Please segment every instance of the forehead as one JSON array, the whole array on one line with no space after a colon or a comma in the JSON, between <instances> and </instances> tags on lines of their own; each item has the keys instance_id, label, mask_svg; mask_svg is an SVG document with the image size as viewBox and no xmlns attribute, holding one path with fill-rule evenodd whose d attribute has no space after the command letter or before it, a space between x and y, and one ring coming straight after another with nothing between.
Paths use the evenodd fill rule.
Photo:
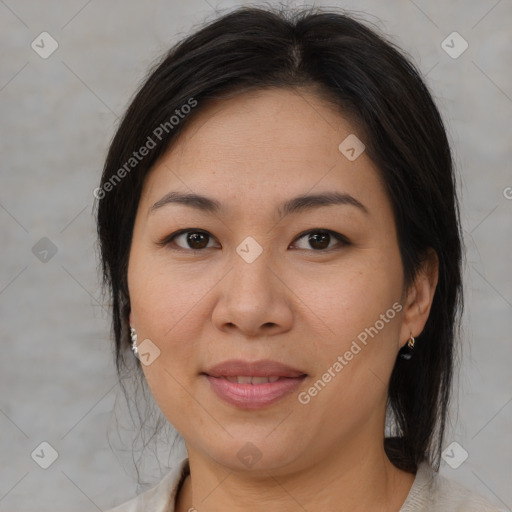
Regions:
<instances>
[{"instance_id":1,"label":"forehead","mask_svg":"<svg viewBox=\"0 0 512 512\"><path fill-rule=\"evenodd\" d=\"M229 98L212 101L205 105L194 120L186 127L178 144L179 149L184 155L192 142L194 153L202 147L217 151L229 150L232 158L250 156L256 160L287 157L291 158L299 147L304 148L296 158L302 158L308 153L317 160L320 154L331 157L336 153L339 139L355 132L350 123L337 113L334 107L317 96L306 90L275 88L243 92ZM281 151L271 154L258 152L269 147L278 147ZM331 150L325 153L329 145Z\"/></svg>"},{"instance_id":2,"label":"forehead","mask_svg":"<svg viewBox=\"0 0 512 512\"><path fill-rule=\"evenodd\" d=\"M156 201L170 188L220 197L227 194L239 200L252 194L262 200L302 194L317 189L337 189L363 198L382 191L378 170L364 152L352 162L339 149L340 144L349 137L358 136L355 127L330 104L306 90L270 89L245 92L227 99L213 101L203 107L199 103L197 115L185 127L179 138L155 165L146 181L144 196Z\"/></svg>"}]
</instances>

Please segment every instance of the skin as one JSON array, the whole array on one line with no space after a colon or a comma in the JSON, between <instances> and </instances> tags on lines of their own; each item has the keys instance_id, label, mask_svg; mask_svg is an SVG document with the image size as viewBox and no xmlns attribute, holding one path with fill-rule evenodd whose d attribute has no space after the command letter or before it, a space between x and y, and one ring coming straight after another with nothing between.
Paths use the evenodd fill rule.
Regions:
<instances>
[{"instance_id":1,"label":"skin","mask_svg":"<svg viewBox=\"0 0 512 512\"><path fill-rule=\"evenodd\" d=\"M207 105L186 128L178 141L156 164L147 177L136 216L128 272L131 307L130 321L140 340L149 339L160 349L160 356L143 368L149 387L163 413L185 440L191 471L177 498L177 511L183 512L194 506L199 512L280 510L397 511L403 503L415 477L392 466L383 449L386 398L389 380L399 348L422 331L429 313L437 281L436 255L427 259L413 284L406 289L391 205L376 167L365 153L350 162L337 147L356 128L311 91L278 89L248 92ZM299 390L262 410L243 410L218 399L201 373L209 366L231 358L277 360L309 374ZM307 390L346 352L357 335L372 325L396 302L403 308L308 404L300 404L297 393ZM351 205L322 206L279 218L277 208L284 200L300 195L334 190L352 195L366 207L368 214ZM170 191L199 193L220 201L224 209L214 215L185 205L169 204L151 212L151 207ZM301 233L315 229L330 230L348 237L348 245L331 238L326 249L315 249ZM205 230L211 237L202 239L203 249L192 251L185 234L164 246L157 243L178 230L187 228ZM264 250L256 260L248 264L235 250L247 236L253 237ZM236 454L249 441L261 452L261 459L248 469Z\"/></svg>"}]
</instances>

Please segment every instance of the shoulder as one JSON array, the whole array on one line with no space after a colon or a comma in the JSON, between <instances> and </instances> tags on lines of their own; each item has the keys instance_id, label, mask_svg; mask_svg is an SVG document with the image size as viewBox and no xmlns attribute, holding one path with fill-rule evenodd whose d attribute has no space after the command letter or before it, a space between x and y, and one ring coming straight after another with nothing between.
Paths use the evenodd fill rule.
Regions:
<instances>
[{"instance_id":1,"label":"shoulder","mask_svg":"<svg viewBox=\"0 0 512 512\"><path fill-rule=\"evenodd\" d=\"M184 458L165 475L159 483L130 500L113 508L107 510L104 512L174 512L174 506L176 495L180 482L189 472L188 458Z\"/></svg>"},{"instance_id":2,"label":"shoulder","mask_svg":"<svg viewBox=\"0 0 512 512\"><path fill-rule=\"evenodd\" d=\"M456 482L437 473L424 461L418 468L415 480L407 498L399 512L503 512L481 496L473 492Z\"/></svg>"}]
</instances>

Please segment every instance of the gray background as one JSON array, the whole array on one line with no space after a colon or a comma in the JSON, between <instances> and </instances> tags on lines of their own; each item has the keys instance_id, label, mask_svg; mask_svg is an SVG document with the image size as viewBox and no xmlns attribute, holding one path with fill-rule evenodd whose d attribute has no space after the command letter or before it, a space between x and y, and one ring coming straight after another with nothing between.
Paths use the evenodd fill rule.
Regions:
<instances>
[{"instance_id":1,"label":"gray background","mask_svg":"<svg viewBox=\"0 0 512 512\"><path fill-rule=\"evenodd\" d=\"M107 312L98 279L92 192L97 185L106 150L118 119L150 64L174 42L203 21L215 17L215 11L230 9L236 2L208 0L172 1L4 1L0 1L2 64L0 73L1 143L2 152L0 210L2 257L0 269L1 352L0 383L0 510L13 511L102 510L124 501L139 491L128 453L108 445L107 430L113 428L112 410L119 391L112 361ZM475 490L508 511L512 505L511 474L512 269L510 262L512 231L512 192L510 122L512 111L512 3L508 0L465 1L371 1L325 3L364 12L409 53L424 74L442 111L453 142L460 179L463 224L467 249L463 362L446 447L454 440L468 452L469 458L456 470L443 462L441 472ZM454 60L442 49L441 42L455 30L470 44L464 53ZM42 469L30 455L45 440L58 452L58 459L47 469ZM44 60L30 46L42 31L48 31L60 47ZM148 470L145 480L155 482L160 474ZM42 237L47 237L58 251L52 257L51 246Z\"/></svg>"}]
</instances>

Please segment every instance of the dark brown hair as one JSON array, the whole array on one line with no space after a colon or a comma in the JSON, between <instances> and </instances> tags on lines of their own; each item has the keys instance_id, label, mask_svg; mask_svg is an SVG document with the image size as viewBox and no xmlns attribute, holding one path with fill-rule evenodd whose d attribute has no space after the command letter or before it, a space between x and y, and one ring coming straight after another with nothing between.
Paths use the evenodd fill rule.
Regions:
<instances>
[{"instance_id":1,"label":"dark brown hair","mask_svg":"<svg viewBox=\"0 0 512 512\"><path fill-rule=\"evenodd\" d=\"M428 90L415 67L393 44L353 16L320 9L282 10L251 8L240 8L211 22L173 47L149 73L127 110L109 148L98 194L97 222L104 282L111 296L116 367L120 372L130 345L128 319L130 304L127 283L127 268L134 221L144 180L154 164L176 141L180 132L208 102L239 91L269 88L309 88L328 101L361 129L367 153L379 169L393 208L406 284L411 284L429 248L436 252L439 260L439 278L429 318L422 333L418 337L412 360L397 359L392 373L388 395L388 411L392 434L385 444L387 454L396 466L411 472L426 458L438 469L451 389L455 341L462 309L461 260L461 235L451 151L441 117ZM144 145L152 147L142 159L130 160Z\"/></svg>"}]
</instances>

